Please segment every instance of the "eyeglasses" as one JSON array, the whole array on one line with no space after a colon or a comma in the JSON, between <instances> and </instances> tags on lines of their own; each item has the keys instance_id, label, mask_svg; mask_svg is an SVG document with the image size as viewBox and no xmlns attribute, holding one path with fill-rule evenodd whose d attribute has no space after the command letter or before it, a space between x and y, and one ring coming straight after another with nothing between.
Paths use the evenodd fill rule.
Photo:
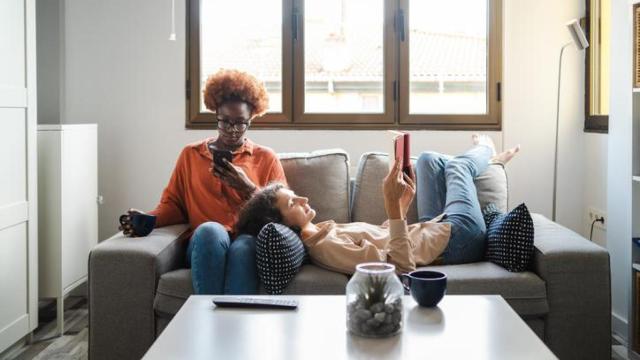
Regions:
<instances>
[{"instance_id":1,"label":"eyeglasses","mask_svg":"<svg viewBox=\"0 0 640 360\"><path fill-rule=\"evenodd\" d=\"M239 131L243 131L246 130L250 123L250 121L234 122L229 121L231 120L225 119L217 118L218 126L218 128L226 130L231 130L229 129L234 128Z\"/></svg>"}]
</instances>

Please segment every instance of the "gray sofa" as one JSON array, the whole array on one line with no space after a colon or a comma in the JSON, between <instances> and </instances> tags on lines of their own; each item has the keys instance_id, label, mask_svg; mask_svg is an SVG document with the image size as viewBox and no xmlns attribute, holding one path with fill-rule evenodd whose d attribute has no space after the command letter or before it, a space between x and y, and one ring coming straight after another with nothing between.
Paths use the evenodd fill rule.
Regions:
<instances>
[{"instance_id":1,"label":"gray sofa","mask_svg":"<svg viewBox=\"0 0 640 360\"><path fill-rule=\"evenodd\" d=\"M608 253L579 235L537 214L533 214L535 226L535 255L531 272L511 273L491 262L429 267L445 272L449 277L447 294L500 294L560 359L611 359L610 290L610 270ZM190 270L185 267L186 238L182 234L188 229L184 224L157 229L147 238L125 239L120 232L94 248L89 257L89 307L90 319L89 352L91 359L136 359L141 357L192 293ZM355 180L350 179L348 155L339 149L300 154L282 154L281 158L290 187L298 193L309 197L311 204L317 211L317 221L334 219L338 222L361 221L381 223L385 220L380 181L387 171L387 158L385 154L369 153L361 157ZM349 277L311 265L305 265L287 289L286 294L343 294ZM494 202L506 208L506 195L495 189L506 188L506 176L501 167L493 166L476 180L480 203ZM415 206L408 215L409 221L414 223L417 217Z\"/></svg>"}]
</instances>

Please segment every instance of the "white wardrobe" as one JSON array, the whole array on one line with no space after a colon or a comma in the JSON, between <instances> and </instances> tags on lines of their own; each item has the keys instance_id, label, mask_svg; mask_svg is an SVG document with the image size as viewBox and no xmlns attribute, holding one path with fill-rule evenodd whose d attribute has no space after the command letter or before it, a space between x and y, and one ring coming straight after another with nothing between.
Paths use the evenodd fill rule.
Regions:
<instances>
[{"instance_id":1,"label":"white wardrobe","mask_svg":"<svg viewBox=\"0 0 640 360\"><path fill-rule=\"evenodd\" d=\"M64 332L63 322L64 296L87 280L88 260L89 251L98 243L98 200L97 157L97 124L65 124L63 125L38 125L38 136L39 258L39 298L57 298L57 330L59 335Z\"/></svg>"},{"instance_id":2,"label":"white wardrobe","mask_svg":"<svg viewBox=\"0 0 640 360\"><path fill-rule=\"evenodd\" d=\"M36 134L37 119L36 106L36 63L35 0L0 0L0 7L0 353L36 328L38 323L38 282L37 259L38 254L37 211L37 161Z\"/></svg>"}]
</instances>

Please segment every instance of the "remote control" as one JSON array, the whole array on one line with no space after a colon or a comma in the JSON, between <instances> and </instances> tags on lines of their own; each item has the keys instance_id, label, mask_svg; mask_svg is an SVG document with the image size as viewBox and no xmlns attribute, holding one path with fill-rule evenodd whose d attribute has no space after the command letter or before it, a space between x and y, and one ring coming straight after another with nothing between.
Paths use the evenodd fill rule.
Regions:
<instances>
[{"instance_id":1,"label":"remote control","mask_svg":"<svg viewBox=\"0 0 640 360\"><path fill-rule=\"evenodd\" d=\"M239 297L231 297L228 296L224 297L213 297L212 302L218 307L248 308L260 308L283 309L296 309L298 305L297 300L285 299L261 298Z\"/></svg>"}]
</instances>

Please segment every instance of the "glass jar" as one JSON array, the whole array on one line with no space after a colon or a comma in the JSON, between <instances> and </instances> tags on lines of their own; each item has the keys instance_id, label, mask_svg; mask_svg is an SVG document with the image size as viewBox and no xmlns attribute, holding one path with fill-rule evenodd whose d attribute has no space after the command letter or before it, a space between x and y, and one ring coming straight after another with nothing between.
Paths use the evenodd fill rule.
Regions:
<instances>
[{"instance_id":1,"label":"glass jar","mask_svg":"<svg viewBox=\"0 0 640 360\"><path fill-rule=\"evenodd\" d=\"M363 263L356 266L356 272L349 281L346 288L347 314L347 328L354 334L366 337L386 337L394 335L401 331L403 315L403 305L402 300L404 293L403 287L395 272L395 266L387 263Z\"/></svg>"}]
</instances>

